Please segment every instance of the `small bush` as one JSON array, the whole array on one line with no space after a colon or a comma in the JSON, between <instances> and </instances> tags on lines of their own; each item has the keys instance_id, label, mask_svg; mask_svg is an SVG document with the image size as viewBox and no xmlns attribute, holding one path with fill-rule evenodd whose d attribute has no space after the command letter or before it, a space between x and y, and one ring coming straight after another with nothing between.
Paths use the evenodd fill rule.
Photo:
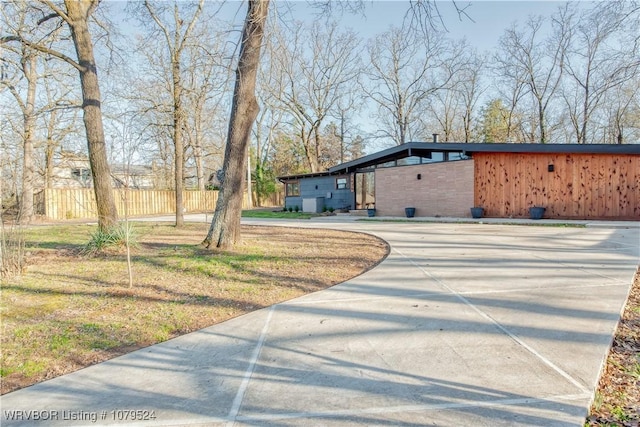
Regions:
<instances>
[{"instance_id":1,"label":"small bush","mask_svg":"<svg viewBox=\"0 0 640 427\"><path fill-rule=\"evenodd\" d=\"M334 208L333 207L329 207L329 209L328 209L330 213L333 213L334 212Z\"/></svg>"},{"instance_id":2,"label":"small bush","mask_svg":"<svg viewBox=\"0 0 640 427\"><path fill-rule=\"evenodd\" d=\"M289 206L288 208L288 212L292 212L293 210L293 208Z\"/></svg>"},{"instance_id":3,"label":"small bush","mask_svg":"<svg viewBox=\"0 0 640 427\"><path fill-rule=\"evenodd\" d=\"M18 225L13 225L6 229L0 215L0 277L10 277L20 275L26 267L25 246L24 229Z\"/></svg>"},{"instance_id":4,"label":"small bush","mask_svg":"<svg viewBox=\"0 0 640 427\"><path fill-rule=\"evenodd\" d=\"M296 206L294 206L294 210L296 213L299 212L299 208L296 204Z\"/></svg>"},{"instance_id":5,"label":"small bush","mask_svg":"<svg viewBox=\"0 0 640 427\"><path fill-rule=\"evenodd\" d=\"M127 243L131 247L137 246L137 236L131 224L127 224L121 223L108 230L97 229L90 237L90 240L85 247L83 252L87 255L94 255L105 251L108 249L118 249L126 247Z\"/></svg>"}]
</instances>

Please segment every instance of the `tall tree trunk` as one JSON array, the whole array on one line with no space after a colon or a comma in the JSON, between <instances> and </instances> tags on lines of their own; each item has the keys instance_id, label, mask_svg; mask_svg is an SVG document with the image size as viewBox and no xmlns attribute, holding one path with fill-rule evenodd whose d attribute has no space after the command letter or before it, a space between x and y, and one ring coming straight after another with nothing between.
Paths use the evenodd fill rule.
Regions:
<instances>
[{"instance_id":1,"label":"tall tree trunk","mask_svg":"<svg viewBox=\"0 0 640 427\"><path fill-rule=\"evenodd\" d=\"M91 36L88 26L89 17L97 3L90 1L65 0L66 7L72 36L80 67L80 77L83 100L83 116L86 133L93 184L97 207L99 229L107 230L117 223L117 212L112 191L110 170L107 157L101 109L101 98Z\"/></svg>"},{"instance_id":2,"label":"tall tree trunk","mask_svg":"<svg viewBox=\"0 0 640 427\"><path fill-rule=\"evenodd\" d=\"M175 165L174 169L175 193L176 218L175 227L182 227L184 223L183 196L184 184L184 151L183 128L183 120L184 114L182 104L182 85L180 77L180 67L179 58L174 58L172 61L174 116L174 135L173 135L175 151Z\"/></svg>"},{"instance_id":3,"label":"tall tree trunk","mask_svg":"<svg viewBox=\"0 0 640 427\"><path fill-rule=\"evenodd\" d=\"M209 231L203 243L207 247L230 248L240 240L240 223L243 194L242 187L251 130L259 111L259 107L255 95L256 78L259 65L265 24L268 13L269 0L249 0L247 14L242 35L241 46L236 74L236 81L235 85L223 166L224 176L221 190Z\"/></svg>"},{"instance_id":4,"label":"tall tree trunk","mask_svg":"<svg viewBox=\"0 0 640 427\"><path fill-rule=\"evenodd\" d=\"M538 118L539 122L540 138L540 143L545 144L547 143L546 131L545 120L545 111L543 107L542 100L538 100Z\"/></svg>"},{"instance_id":5,"label":"tall tree trunk","mask_svg":"<svg viewBox=\"0 0 640 427\"><path fill-rule=\"evenodd\" d=\"M20 203L19 222L23 224L28 224L33 220L34 210L33 211L34 189L34 158L35 118L35 105L37 78L37 73L36 66L37 56L27 54L22 57L22 66L28 84L26 101L24 105L23 115L24 137L23 146L22 185Z\"/></svg>"},{"instance_id":6,"label":"tall tree trunk","mask_svg":"<svg viewBox=\"0 0 640 427\"><path fill-rule=\"evenodd\" d=\"M54 139L54 131L57 124L57 110L54 109L51 113L47 126L47 130L45 152L45 168L44 175L45 183L44 188L49 189L53 187L54 169L54 156L57 145L56 141Z\"/></svg>"},{"instance_id":7,"label":"tall tree trunk","mask_svg":"<svg viewBox=\"0 0 640 427\"><path fill-rule=\"evenodd\" d=\"M204 173L204 168L202 152L202 147L198 141L193 147L194 151L194 159L196 171L197 185L199 191L204 191L206 188L206 183Z\"/></svg>"},{"instance_id":8,"label":"tall tree trunk","mask_svg":"<svg viewBox=\"0 0 640 427\"><path fill-rule=\"evenodd\" d=\"M313 129L310 129L308 133L306 130L306 124L302 122L299 136L302 143L309 168L311 173L316 173L319 169L319 165L318 161L317 148L312 142Z\"/></svg>"},{"instance_id":9,"label":"tall tree trunk","mask_svg":"<svg viewBox=\"0 0 640 427\"><path fill-rule=\"evenodd\" d=\"M580 133L578 137L578 144L587 144L587 133L589 117L589 91L588 86L585 90L585 98L583 104L582 121Z\"/></svg>"}]
</instances>

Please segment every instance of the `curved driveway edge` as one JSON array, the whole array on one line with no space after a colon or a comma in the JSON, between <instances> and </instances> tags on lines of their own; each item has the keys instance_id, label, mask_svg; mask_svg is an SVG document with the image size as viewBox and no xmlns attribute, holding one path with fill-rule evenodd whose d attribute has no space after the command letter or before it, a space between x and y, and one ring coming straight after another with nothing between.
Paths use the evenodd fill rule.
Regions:
<instances>
[{"instance_id":1,"label":"curved driveway edge","mask_svg":"<svg viewBox=\"0 0 640 427\"><path fill-rule=\"evenodd\" d=\"M598 376L640 257L640 228L572 228L474 224L363 222L333 219L300 222L246 221L252 223L334 228L372 233L391 243L391 254L380 265L360 276L326 290L285 302L1 397L2 425L70 426L89 425L433 425L546 425L582 425Z\"/></svg>"}]
</instances>

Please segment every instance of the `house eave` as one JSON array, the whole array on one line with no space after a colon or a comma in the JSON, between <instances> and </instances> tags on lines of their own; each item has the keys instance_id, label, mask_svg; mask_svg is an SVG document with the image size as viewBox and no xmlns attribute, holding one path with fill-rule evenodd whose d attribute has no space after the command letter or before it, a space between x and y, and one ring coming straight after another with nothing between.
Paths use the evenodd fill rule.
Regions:
<instances>
[{"instance_id":1,"label":"house eave","mask_svg":"<svg viewBox=\"0 0 640 427\"><path fill-rule=\"evenodd\" d=\"M561 153L572 154L640 154L640 144L624 144L620 145L602 144L557 144L507 143L439 143L409 142L402 145L396 146L329 168L330 173L345 173L402 157L425 155L432 152L464 152L468 154L479 153L552 153L557 154Z\"/></svg>"},{"instance_id":2,"label":"house eave","mask_svg":"<svg viewBox=\"0 0 640 427\"><path fill-rule=\"evenodd\" d=\"M321 177L326 176L337 175L340 173L327 171L322 172L310 173L281 176L277 177L278 181L285 183L289 181L293 181L306 178Z\"/></svg>"}]
</instances>

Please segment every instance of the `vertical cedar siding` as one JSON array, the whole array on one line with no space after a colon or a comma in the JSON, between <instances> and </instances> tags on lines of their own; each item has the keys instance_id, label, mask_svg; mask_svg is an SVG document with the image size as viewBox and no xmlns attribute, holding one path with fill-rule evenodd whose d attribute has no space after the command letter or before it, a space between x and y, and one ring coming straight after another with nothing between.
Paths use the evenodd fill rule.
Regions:
<instances>
[{"instance_id":1,"label":"vertical cedar siding","mask_svg":"<svg viewBox=\"0 0 640 427\"><path fill-rule=\"evenodd\" d=\"M507 217L519 218L528 217L528 208L532 206L542 206L546 207L545 218L572 219L617 219L640 220L640 156L629 154L533 153L489 153L475 152L474 157L475 172L474 193L474 205L485 207L485 216L490 217ZM554 172L547 171L549 164L554 166Z\"/></svg>"}]
</instances>

